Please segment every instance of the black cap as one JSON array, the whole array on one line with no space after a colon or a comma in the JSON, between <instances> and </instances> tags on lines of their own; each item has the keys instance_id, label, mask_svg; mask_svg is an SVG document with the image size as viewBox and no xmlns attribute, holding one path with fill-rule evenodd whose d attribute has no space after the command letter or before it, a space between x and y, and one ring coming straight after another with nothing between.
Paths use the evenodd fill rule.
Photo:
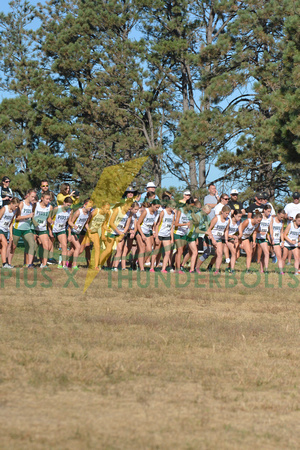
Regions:
<instances>
[{"instance_id":1,"label":"black cap","mask_svg":"<svg viewBox=\"0 0 300 450\"><path fill-rule=\"evenodd\" d=\"M269 196L267 192L262 192L263 199L269 199Z\"/></svg>"},{"instance_id":2,"label":"black cap","mask_svg":"<svg viewBox=\"0 0 300 450\"><path fill-rule=\"evenodd\" d=\"M300 193L298 192L294 192L293 195L294 200L295 199L299 199L300 197Z\"/></svg>"},{"instance_id":3,"label":"black cap","mask_svg":"<svg viewBox=\"0 0 300 450\"><path fill-rule=\"evenodd\" d=\"M130 192L134 193L135 191L135 189L131 186L129 186L126 190L125 192Z\"/></svg>"},{"instance_id":4,"label":"black cap","mask_svg":"<svg viewBox=\"0 0 300 450\"><path fill-rule=\"evenodd\" d=\"M264 199L264 197L263 193L260 192L256 194L256 198L259 199Z\"/></svg>"}]
</instances>

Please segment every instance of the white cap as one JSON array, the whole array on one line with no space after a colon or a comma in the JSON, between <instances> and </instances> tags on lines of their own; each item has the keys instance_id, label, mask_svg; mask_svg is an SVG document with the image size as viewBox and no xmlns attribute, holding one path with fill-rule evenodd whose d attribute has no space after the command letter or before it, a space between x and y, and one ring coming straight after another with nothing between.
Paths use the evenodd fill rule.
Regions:
<instances>
[{"instance_id":1,"label":"white cap","mask_svg":"<svg viewBox=\"0 0 300 450\"><path fill-rule=\"evenodd\" d=\"M190 190L185 190L183 194L184 195L191 195L191 194Z\"/></svg>"},{"instance_id":2,"label":"white cap","mask_svg":"<svg viewBox=\"0 0 300 450\"><path fill-rule=\"evenodd\" d=\"M239 194L238 190L234 189L232 189L230 193L230 195L233 194Z\"/></svg>"},{"instance_id":3,"label":"white cap","mask_svg":"<svg viewBox=\"0 0 300 450\"><path fill-rule=\"evenodd\" d=\"M156 185L152 182L148 182L146 188L156 188Z\"/></svg>"}]
</instances>

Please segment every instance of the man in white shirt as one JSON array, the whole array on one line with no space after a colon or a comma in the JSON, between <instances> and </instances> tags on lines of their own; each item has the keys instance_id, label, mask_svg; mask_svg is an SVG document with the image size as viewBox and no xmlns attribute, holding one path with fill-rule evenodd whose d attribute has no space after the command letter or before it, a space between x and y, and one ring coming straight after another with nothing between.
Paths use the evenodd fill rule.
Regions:
<instances>
[{"instance_id":1,"label":"man in white shirt","mask_svg":"<svg viewBox=\"0 0 300 450\"><path fill-rule=\"evenodd\" d=\"M148 192L152 192L155 193L156 187L155 183L151 182L148 182L146 186L146 192L145 192L142 194L140 199L139 202L140 205L144 202ZM159 199L159 198L156 194L155 199Z\"/></svg>"},{"instance_id":2,"label":"man in white shirt","mask_svg":"<svg viewBox=\"0 0 300 450\"><path fill-rule=\"evenodd\" d=\"M293 195L293 202L287 204L284 209L287 216L288 222L292 221L300 211L300 205L299 201L300 197L300 193L298 192L294 192Z\"/></svg>"},{"instance_id":3,"label":"man in white shirt","mask_svg":"<svg viewBox=\"0 0 300 450\"><path fill-rule=\"evenodd\" d=\"M210 220L212 220L215 214L213 208L215 207L219 200L219 196L215 185L212 183L208 186L208 190L209 194L208 195L204 197L204 205L208 205L211 209L211 211L208 215Z\"/></svg>"}]
</instances>

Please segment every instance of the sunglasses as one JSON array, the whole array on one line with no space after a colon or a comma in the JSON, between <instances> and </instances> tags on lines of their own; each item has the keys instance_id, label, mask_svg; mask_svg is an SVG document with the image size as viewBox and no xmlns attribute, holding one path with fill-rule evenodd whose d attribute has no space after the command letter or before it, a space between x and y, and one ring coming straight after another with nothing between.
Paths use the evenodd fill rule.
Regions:
<instances>
[{"instance_id":1,"label":"sunglasses","mask_svg":"<svg viewBox=\"0 0 300 450\"><path fill-rule=\"evenodd\" d=\"M41 187L49 187L49 185L41 185Z\"/></svg>"},{"instance_id":2,"label":"sunglasses","mask_svg":"<svg viewBox=\"0 0 300 450\"><path fill-rule=\"evenodd\" d=\"M229 198L223 198L223 200L227 200L228 202Z\"/></svg>"},{"instance_id":3,"label":"sunglasses","mask_svg":"<svg viewBox=\"0 0 300 450\"><path fill-rule=\"evenodd\" d=\"M3 182L5 183L10 183L10 180L6 180L6 181Z\"/></svg>"}]
</instances>

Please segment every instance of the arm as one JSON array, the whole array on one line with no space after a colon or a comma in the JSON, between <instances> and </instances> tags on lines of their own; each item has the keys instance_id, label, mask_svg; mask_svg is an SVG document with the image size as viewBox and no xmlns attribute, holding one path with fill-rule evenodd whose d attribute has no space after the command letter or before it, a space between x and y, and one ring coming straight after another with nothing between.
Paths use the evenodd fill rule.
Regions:
<instances>
[{"instance_id":1,"label":"arm","mask_svg":"<svg viewBox=\"0 0 300 450\"><path fill-rule=\"evenodd\" d=\"M109 226L119 235L120 235L124 233L120 233L114 223L118 213L118 207L114 209L112 215L110 219Z\"/></svg>"},{"instance_id":2,"label":"arm","mask_svg":"<svg viewBox=\"0 0 300 450\"><path fill-rule=\"evenodd\" d=\"M291 222L290 224L288 224L284 232L284 240L285 240L292 245L295 245L296 243L296 242L291 240L288 238L288 234L290 230L291 226Z\"/></svg>"},{"instance_id":3,"label":"arm","mask_svg":"<svg viewBox=\"0 0 300 450\"><path fill-rule=\"evenodd\" d=\"M146 238L143 232L142 233L141 225L146 215L146 208L142 213L137 223L137 230L140 234L142 238L142 239L144 242Z\"/></svg>"},{"instance_id":4,"label":"arm","mask_svg":"<svg viewBox=\"0 0 300 450\"><path fill-rule=\"evenodd\" d=\"M3 216L5 211L5 207L2 207L0 211L0 220Z\"/></svg>"},{"instance_id":5,"label":"arm","mask_svg":"<svg viewBox=\"0 0 300 450\"><path fill-rule=\"evenodd\" d=\"M274 220L272 217L270 224L270 228L269 233L271 244L274 244L274 236L273 232L274 234L273 227L273 220Z\"/></svg>"},{"instance_id":6,"label":"arm","mask_svg":"<svg viewBox=\"0 0 300 450\"><path fill-rule=\"evenodd\" d=\"M212 230L216 223L218 219L216 218L218 217L214 217L212 220L208 229L205 233L212 242L215 247L217 243L216 242L212 234Z\"/></svg>"},{"instance_id":7,"label":"arm","mask_svg":"<svg viewBox=\"0 0 300 450\"><path fill-rule=\"evenodd\" d=\"M76 224L75 223L75 222L79 215L79 211L78 209L75 213L70 215L68 222L69 226L72 230L72 228L77 228Z\"/></svg>"},{"instance_id":8,"label":"arm","mask_svg":"<svg viewBox=\"0 0 300 450\"><path fill-rule=\"evenodd\" d=\"M249 223L249 219L246 219L245 221L240 224L239 229L239 234L238 236L240 240L242 237L243 232L246 227L247 227Z\"/></svg>"}]
</instances>

